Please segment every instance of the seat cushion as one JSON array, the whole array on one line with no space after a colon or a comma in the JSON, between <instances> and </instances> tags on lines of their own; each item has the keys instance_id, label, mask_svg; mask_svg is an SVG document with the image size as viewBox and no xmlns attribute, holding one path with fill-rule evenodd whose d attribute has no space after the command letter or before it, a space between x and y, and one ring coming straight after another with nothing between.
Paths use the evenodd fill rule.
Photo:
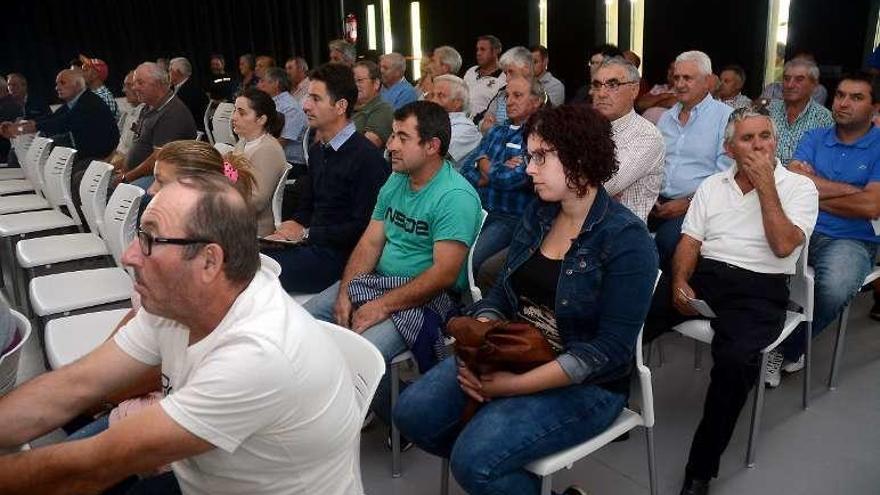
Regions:
<instances>
[{"instance_id":1,"label":"seat cushion","mask_svg":"<svg viewBox=\"0 0 880 495\"><path fill-rule=\"evenodd\" d=\"M115 267L61 273L37 277L31 280L29 290L31 306L37 315L44 316L127 300L131 297L134 286L126 270Z\"/></svg>"},{"instance_id":2,"label":"seat cushion","mask_svg":"<svg viewBox=\"0 0 880 495\"><path fill-rule=\"evenodd\" d=\"M16 256L20 267L27 268L81 259L110 255L108 248L102 239L93 233L75 233L70 234L36 238L19 241L16 245Z\"/></svg>"},{"instance_id":3,"label":"seat cushion","mask_svg":"<svg viewBox=\"0 0 880 495\"><path fill-rule=\"evenodd\" d=\"M0 195L13 194L35 190L33 186L27 179L11 179L0 181Z\"/></svg>"},{"instance_id":4,"label":"seat cushion","mask_svg":"<svg viewBox=\"0 0 880 495\"><path fill-rule=\"evenodd\" d=\"M52 207L47 200L41 196L36 194L21 194L23 195L4 196L0 196L0 215L36 210L48 209Z\"/></svg>"},{"instance_id":5,"label":"seat cushion","mask_svg":"<svg viewBox=\"0 0 880 495\"><path fill-rule=\"evenodd\" d=\"M33 211L4 215L0 216L0 237L5 237L15 235L76 226L72 218L63 214L57 210L44 210L42 211Z\"/></svg>"},{"instance_id":6,"label":"seat cushion","mask_svg":"<svg viewBox=\"0 0 880 495\"><path fill-rule=\"evenodd\" d=\"M128 313L128 308L82 314L50 320L46 325L44 338L48 360L52 369L56 369L73 362L95 349L109 337L122 318Z\"/></svg>"}]
</instances>

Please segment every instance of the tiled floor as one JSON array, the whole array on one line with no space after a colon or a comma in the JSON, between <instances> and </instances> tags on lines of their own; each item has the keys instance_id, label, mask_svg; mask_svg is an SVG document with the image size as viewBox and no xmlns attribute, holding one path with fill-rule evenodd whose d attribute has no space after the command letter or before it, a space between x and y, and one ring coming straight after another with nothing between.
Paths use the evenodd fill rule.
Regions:
<instances>
[{"instance_id":1,"label":"tiled floor","mask_svg":"<svg viewBox=\"0 0 880 495\"><path fill-rule=\"evenodd\" d=\"M831 328L816 340L814 345L813 402L807 412L801 409L801 375L784 378L781 388L767 391L765 412L759 438L757 466L749 470L744 464L751 401L741 416L734 438L723 459L720 477L712 485L712 495L769 494L819 494L874 495L880 493L880 429L875 425L880 419L880 325L867 318L871 297L862 294L852 309L840 387L832 393L827 390L826 383L835 332ZM708 353L704 353L706 362L701 372L693 370L693 343L681 337L671 335L664 337L665 363L654 371L654 385L657 416L656 439L660 494L678 494L690 440L700 415L710 365ZM572 483L580 484L593 495L604 494L626 495L648 493L644 434L637 430L628 441L610 445L555 477L554 487L561 489ZM370 494L433 495L439 492L440 460L415 449L403 454L403 477L396 479L390 477L390 453L383 448L385 428L376 424L364 433L362 444L362 471L366 492ZM44 371L36 340L32 339L21 362L20 381ZM64 434L55 433L33 442L42 445L62 439ZM451 493L463 493L455 485Z\"/></svg>"}]
</instances>

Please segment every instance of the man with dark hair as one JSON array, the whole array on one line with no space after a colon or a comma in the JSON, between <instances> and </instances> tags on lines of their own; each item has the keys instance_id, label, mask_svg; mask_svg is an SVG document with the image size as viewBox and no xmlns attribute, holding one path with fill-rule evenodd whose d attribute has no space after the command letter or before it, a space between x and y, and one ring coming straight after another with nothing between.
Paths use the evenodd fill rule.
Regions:
<instances>
[{"instance_id":1,"label":"man with dark hair","mask_svg":"<svg viewBox=\"0 0 880 495\"><path fill-rule=\"evenodd\" d=\"M713 95L716 99L735 109L752 106L752 100L741 93L743 87L746 79L746 75L744 69L738 65L727 65L719 72L719 84Z\"/></svg>"},{"instance_id":2,"label":"man with dark hair","mask_svg":"<svg viewBox=\"0 0 880 495\"><path fill-rule=\"evenodd\" d=\"M266 72L269 68L275 67L275 61L273 57L266 55L261 55L256 57L254 71L258 79L263 78Z\"/></svg>"},{"instance_id":3,"label":"man with dark hair","mask_svg":"<svg viewBox=\"0 0 880 495\"><path fill-rule=\"evenodd\" d=\"M591 103L590 92L590 82L594 73L605 60L617 57L623 57L623 53L616 45L604 43L593 47L590 51L588 61L587 83L582 87L578 89L570 101L570 103Z\"/></svg>"},{"instance_id":4,"label":"man with dark hair","mask_svg":"<svg viewBox=\"0 0 880 495\"><path fill-rule=\"evenodd\" d=\"M876 220L880 215L880 131L871 123L880 103L877 82L869 73L846 74L840 82L834 95L832 113L835 125L828 128L815 129L804 134L789 166L791 171L805 175L814 182L819 192L819 217L809 245L809 263L815 271L815 303L812 329L814 337L835 320L858 292L866 276L874 266L880 240ZM780 383L780 367L787 372L795 372L803 367L804 340L802 327L782 344L782 355L772 353L768 360L768 383L773 387Z\"/></svg>"},{"instance_id":5,"label":"man with dark hair","mask_svg":"<svg viewBox=\"0 0 880 495\"><path fill-rule=\"evenodd\" d=\"M362 60L354 64L353 71L358 92L358 97L352 120L358 132L363 133L378 149L383 149L387 140L391 133L391 125L394 111L390 104L380 96L381 78L379 67L375 62Z\"/></svg>"},{"instance_id":6,"label":"man with dark hair","mask_svg":"<svg viewBox=\"0 0 880 495\"><path fill-rule=\"evenodd\" d=\"M309 66L304 58L298 56L290 58L286 61L285 68L290 84L290 93L296 101L302 104L308 94L308 85L309 81L308 76Z\"/></svg>"},{"instance_id":7,"label":"man with dark hair","mask_svg":"<svg viewBox=\"0 0 880 495\"><path fill-rule=\"evenodd\" d=\"M445 160L451 133L447 112L436 103L421 101L405 105L395 112L392 135L388 142L393 173L381 190L369 224L346 266L342 280L305 303L306 310L319 319L335 322L361 334L375 344L388 363L394 356L411 349L423 373L437 362L442 344L442 329L457 305L458 295L467 287L466 258L480 225L480 203L476 190L455 171L451 162ZM385 373L372 408L390 426L389 375Z\"/></svg>"},{"instance_id":8,"label":"man with dark hair","mask_svg":"<svg viewBox=\"0 0 880 495\"><path fill-rule=\"evenodd\" d=\"M283 249L267 249L266 254L276 259L282 267L281 283L288 292L310 293L319 292L339 280L347 259L367 225L379 190L388 176L388 165L378 148L357 131L350 120L357 97L357 89L351 67L342 64L328 63L318 68L310 74L309 95L304 104L304 110L310 127L315 130L318 141L310 147L308 158L308 176L299 178L305 185L296 209L290 218L280 224L277 231L267 238L274 240L297 244Z\"/></svg>"},{"instance_id":9,"label":"man with dark hair","mask_svg":"<svg viewBox=\"0 0 880 495\"><path fill-rule=\"evenodd\" d=\"M492 35L484 35L477 38L476 51L476 57L477 65L473 66L466 71L463 78L469 89L471 115L475 115L484 111L496 94L506 83L506 78L498 63L502 50L502 45L499 39Z\"/></svg>"},{"instance_id":10,"label":"man with dark hair","mask_svg":"<svg viewBox=\"0 0 880 495\"><path fill-rule=\"evenodd\" d=\"M45 434L156 368L162 367L162 399L93 437L66 442L0 458L0 486L10 493L57 493L75 491L97 493L128 477L172 463L172 472L137 481L128 493L156 493L267 494L315 492L340 495L354 492L360 484L356 452L362 418L348 366L324 328L284 293L270 268L260 266L254 212L224 176L185 177L162 188L143 215L137 238L126 249L121 260L134 274L135 286L144 307L109 340L70 366L43 375L0 399L0 420L15 427L0 431L0 448L11 448Z\"/></svg>"},{"instance_id":11,"label":"man with dark hair","mask_svg":"<svg viewBox=\"0 0 880 495\"><path fill-rule=\"evenodd\" d=\"M546 47L540 45L536 45L530 48L534 64L534 76L540 81L548 95L550 102L554 107L563 104L565 100L565 88L562 82L553 76L548 69L549 61L549 53Z\"/></svg>"},{"instance_id":12,"label":"man with dark hair","mask_svg":"<svg viewBox=\"0 0 880 495\"><path fill-rule=\"evenodd\" d=\"M210 73L207 82L208 94L211 100L219 102L225 101L231 99L235 88L235 84L231 77L225 70L225 60L222 54L211 54L210 63Z\"/></svg>"},{"instance_id":13,"label":"man with dark hair","mask_svg":"<svg viewBox=\"0 0 880 495\"><path fill-rule=\"evenodd\" d=\"M9 94L17 104L19 108L19 112L17 116L29 120L37 119L46 116L50 114L50 109L48 105L45 101L31 95L28 90L28 83L26 78L21 73L10 73L6 79L7 89Z\"/></svg>"},{"instance_id":14,"label":"man with dark hair","mask_svg":"<svg viewBox=\"0 0 880 495\"><path fill-rule=\"evenodd\" d=\"M289 81L286 73L283 69L276 67L267 68L256 87L269 94L275 102L277 112L284 116L284 125L278 140L284 150L286 160L301 169L294 176L299 177L305 169L305 160L303 148L303 139L308 127L305 114L300 103L293 98L289 91Z\"/></svg>"},{"instance_id":15,"label":"man with dark hair","mask_svg":"<svg viewBox=\"0 0 880 495\"><path fill-rule=\"evenodd\" d=\"M234 93L236 95L240 94L245 90L256 86L259 79L255 73L256 60L253 54L247 53L239 57L238 67L241 79Z\"/></svg>"}]
</instances>

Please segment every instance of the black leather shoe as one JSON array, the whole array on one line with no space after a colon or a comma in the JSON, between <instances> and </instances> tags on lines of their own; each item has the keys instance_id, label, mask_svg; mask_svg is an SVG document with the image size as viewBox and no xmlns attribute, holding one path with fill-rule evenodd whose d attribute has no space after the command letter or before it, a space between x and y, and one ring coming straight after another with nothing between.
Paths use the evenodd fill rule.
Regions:
<instances>
[{"instance_id":1,"label":"black leather shoe","mask_svg":"<svg viewBox=\"0 0 880 495\"><path fill-rule=\"evenodd\" d=\"M694 479L686 479L684 484L680 492L680 495L708 495L710 482L708 480Z\"/></svg>"}]
</instances>

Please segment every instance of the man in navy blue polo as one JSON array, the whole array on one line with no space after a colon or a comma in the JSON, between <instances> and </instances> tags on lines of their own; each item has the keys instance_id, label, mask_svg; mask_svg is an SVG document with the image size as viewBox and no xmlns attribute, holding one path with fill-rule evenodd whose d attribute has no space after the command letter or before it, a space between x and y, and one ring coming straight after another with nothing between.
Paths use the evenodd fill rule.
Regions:
<instances>
[{"instance_id":1,"label":"man in navy blue polo","mask_svg":"<svg viewBox=\"0 0 880 495\"><path fill-rule=\"evenodd\" d=\"M808 264L815 269L815 303L813 325L814 337L835 319L860 289L866 276L874 265L880 239L871 221L880 217L880 130L872 125L872 117L880 101L880 89L869 73L856 73L842 78L834 95L832 110L834 127L811 130L803 136L788 170L802 174L813 180L819 192L820 208L817 224L810 240ZM782 354L771 355L768 360L767 381L771 386L779 385L780 367L789 373L803 368L803 327L783 344Z\"/></svg>"}]
</instances>

